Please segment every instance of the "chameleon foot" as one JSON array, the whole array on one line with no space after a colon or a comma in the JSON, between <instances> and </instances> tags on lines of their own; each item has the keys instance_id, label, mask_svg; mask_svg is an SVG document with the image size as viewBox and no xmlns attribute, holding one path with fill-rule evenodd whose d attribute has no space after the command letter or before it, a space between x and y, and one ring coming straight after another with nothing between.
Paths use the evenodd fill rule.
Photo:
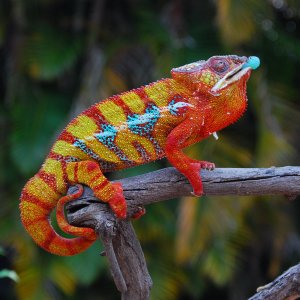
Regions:
<instances>
[{"instance_id":1,"label":"chameleon foot","mask_svg":"<svg viewBox=\"0 0 300 300\"><path fill-rule=\"evenodd\" d=\"M191 163L189 173L187 177L189 180L193 188L193 192L191 194L195 196L200 196L203 194L202 179L201 181L200 171L202 167L203 167L202 162L198 161L200 162L195 162Z\"/></svg>"},{"instance_id":2,"label":"chameleon foot","mask_svg":"<svg viewBox=\"0 0 300 300\"><path fill-rule=\"evenodd\" d=\"M191 194L195 196L200 196L203 194L203 190L202 181L200 175L201 168L202 169L212 170L215 168L215 164L210 162L204 161L199 161L197 162L192 162L190 165L190 169L187 175L187 177L189 180L193 188L193 192Z\"/></svg>"},{"instance_id":3,"label":"chameleon foot","mask_svg":"<svg viewBox=\"0 0 300 300\"><path fill-rule=\"evenodd\" d=\"M127 210L127 206L126 201L123 194L123 191L121 183L113 183L114 190L115 190L114 194L110 200L108 202L111 208L117 217L121 219L125 219L126 218Z\"/></svg>"}]
</instances>

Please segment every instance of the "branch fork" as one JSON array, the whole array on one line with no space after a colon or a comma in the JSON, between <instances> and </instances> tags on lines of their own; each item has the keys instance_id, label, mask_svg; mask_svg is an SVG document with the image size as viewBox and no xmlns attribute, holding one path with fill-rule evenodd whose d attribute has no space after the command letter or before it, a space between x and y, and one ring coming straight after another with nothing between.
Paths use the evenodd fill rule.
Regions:
<instances>
[{"instance_id":1,"label":"branch fork","mask_svg":"<svg viewBox=\"0 0 300 300\"><path fill-rule=\"evenodd\" d=\"M186 178L173 168L167 168L161 170L129 178L119 180L122 184L128 208L127 215L130 219L122 220L116 219L106 203L100 202L93 194L92 190L85 186L81 197L67 204L67 214L70 225L94 228L99 238L103 243L106 255L108 259L111 272L117 288L121 292L123 300L149 300L152 283L141 247L131 223L130 218L136 215L145 205L178 197L191 195L192 189ZM201 174L205 195L284 195L289 199L293 199L300 194L300 167L284 167L278 168L273 167L269 168L257 168L243 169L233 168L221 169L217 168L213 171L201 170ZM300 277L300 264L287 271L288 276L282 275L272 283L264 287L249 300L274 299L280 299L293 300L295 295L299 295ZM285 294L279 289L274 289L274 284L283 287L282 280L288 278L288 284L284 287ZM298 287L297 293L292 295L288 292L296 290L289 288L294 284ZM68 193L74 193L76 187L70 187ZM268 293L272 296L260 296Z\"/></svg>"}]
</instances>

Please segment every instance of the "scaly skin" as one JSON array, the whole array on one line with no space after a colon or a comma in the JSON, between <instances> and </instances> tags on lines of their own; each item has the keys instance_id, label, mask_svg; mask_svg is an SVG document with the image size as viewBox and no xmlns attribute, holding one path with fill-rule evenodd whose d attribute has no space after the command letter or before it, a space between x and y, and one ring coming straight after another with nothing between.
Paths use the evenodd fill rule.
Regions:
<instances>
[{"instance_id":1,"label":"scaly skin","mask_svg":"<svg viewBox=\"0 0 300 300\"><path fill-rule=\"evenodd\" d=\"M161 80L140 88L111 97L92 106L70 122L57 139L39 172L27 182L22 192L20 206L22 222L36 243L49 252L59 255L72 255L82 252L95 241L96 235L92 229L71 226L66 222L63 210L64 204L81 196L82 189L73 195L65 196L69 186L78 183L88 185L99 199L108 203L118 218L126 218L126 204L120 184L113 184L104 177L103 173L132 167L166 157L172 165L185 175L192 185L194 194L200 196L203 192L200 172L201 168L214 169L214 163L193 160L183 153L182 149L207 137L237 120L243 113L246 107L246 83L254 67L246 57L228 56L217 56L205 61L201 61L171 70L172 78ZM57 207L57 221L62 230L78 237L73 239L66 239L56 234L49 221L49 214Z\"/></svg>"}]
</instances>

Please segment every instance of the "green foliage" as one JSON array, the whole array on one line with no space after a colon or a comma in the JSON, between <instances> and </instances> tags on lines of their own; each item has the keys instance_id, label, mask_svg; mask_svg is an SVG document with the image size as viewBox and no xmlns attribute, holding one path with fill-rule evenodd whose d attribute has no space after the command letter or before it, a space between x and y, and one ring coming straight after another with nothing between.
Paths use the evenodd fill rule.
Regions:
<instances>
[{"instance_id":1,"label":"green foliage","mask_svg":"<svg viewBox=\"0 0 300 300\"><path fill-rule=\"evenodd\" d=\"M71 113L77 106L86 107L80 95L92 95L99 99L169 75L170 68L218 54L258 55L262 62L260 69L254 72L248 84L249 108L243 119L220 133L218 142L211 137L187 150L190 156L215 162L219 167L263 167L299 164L299 137L300 123L299 90L300 46L299 42L300 10L299 1L222 0L216 1L106 1L101 11L95 10L96 1L13 1L3 0L0 11L0 96L2 100L0 104L0 181L1 207L0 230L1 242L12 245L16 252L11 259L14 267L0 267L0 277L21 278L15 286L19 299L76 299L76 295L90 299L96 295L105 299L114 299L115 292L106 289L105 284L111 280L105 258L98 257L101 250L97 244L84 253L70 258L55 257L38 249L21 229L17 209L21 186L37 171L57 135L70 118ZM147 215L133 223L142 245L154 284L152 299L209 299L216 298L229 299L234 292L246 299L258 286L274 277L288 265L299 261L299 222L296 214L297 204L283 202L281 198L241 197L205 197L169 201L147 207ZM158 163L124 171L116 176L129 176L166 166L166 160ZM101 53L105 66L95 70L87 66L92 53Z\"/></svg>"},{"instance_id":2,"label":"green foliage","mask_svg":"<svg viewBox=\"0 0 300 300\"><path fill-rule=\"evenodd\" d=\"M186 281L185 275L182 271L178 270L178 266L175 265L174 262L165 260L166 261L161 260L151 266L150 271L152 277L154 278L153 287L151 291L151 299L156 300L169 300L176 299L179 294L184 281Z\"/></svg>"},{"instance_id":3,"label":"green foliage","mask_svg":"<svg viewBox=\"0 0 300 300\"><path fill-rule=\"evenodd\" d=\"M18 96L20 100L14 105L12 113L12 120L14 123L14 130L10 137L10 141L12 146L12 150L10 154L13 162L19 169L21 173L28 175L33 173L41 164L55 137L66 121L64 116L68 108L68 96L57 91L37 86L26 82L20 89ZM23 158L26 152L26 159Z\"/></svg>"},{"instance_id":4,"label":"green foliage","mask_svg":"<svg viewBox=\"0 0 300 300\"><path fill-rule=\"evenodd\" d=\"M35 26L38 30L33 31L29 37L25 41L22 57L23 66L28 75L37 80L45 80L49 81L57 78L65 73L73 66L82 50L82 40L80 36L73 36L47 26L39 24Z\"/></svg>"},{"instance_id":5,"label":"green foliage","mask_svg":"<svg viewBox=\"0 0 300 300\"><path fill-rule=\"evenodd\" d=\"M72 273L76 279L76 282L83 285L90 285L98 275L102 273L107 267L105 260L105 258L99 257L101 250L98 243L97 243L83 253L79 255L70 257L63 258L64 265L69 269L68 272L71 270Z\"/></svg>"},{"instance_id":6,"label":"green foliage","mask_svg":"<svg viewBox=\"0 0 300 300\"><path fill-rule=\"evenodd\" d=\"M272 16L272 10L270 6L266 1L254 0L249 1L227 0L219 0L217 5L218 11L218 15L217 15L219 26L225 45L233 46L237 46L246 43L250 43L250 41L254 39L254 43L258 37L257 22L262 15L265 18Z\"/></svg>"}]
</instances>

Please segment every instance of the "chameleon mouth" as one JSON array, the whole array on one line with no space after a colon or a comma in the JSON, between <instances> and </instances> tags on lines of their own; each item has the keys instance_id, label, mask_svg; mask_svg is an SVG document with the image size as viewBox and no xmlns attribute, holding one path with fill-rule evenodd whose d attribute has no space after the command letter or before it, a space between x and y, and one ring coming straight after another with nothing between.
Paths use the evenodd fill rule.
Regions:
<instances>
[{"instance_id":1,"label":"chameleon mouth","mask_svg":"<svg viewBox=\"0 0 300 300\"><path fill-rule=\"evenodd\" d=\"M249 72L252 68L247 66L246 68L244 65L241 65L235 68L227 74L220 80L215 84L211 90L214 93L218 92L228 86L237 81Z\"/></svg>"},{"instance_id":2,"label":"chameleon mouth","mask_svg":"<svg viewBox=\"0 0 300 300\"><path fill-rule=\"evenodd\" d=\"M258 57L254 56L250 56L245 63L242 64L238 66L231 71L215 84L211 90L211 92L215 94L229 85L239 80L243 77L246 76L250 77L250 71L253 70L257 69L260 65L260 60Z\"/></svg>"}]
</instances>

